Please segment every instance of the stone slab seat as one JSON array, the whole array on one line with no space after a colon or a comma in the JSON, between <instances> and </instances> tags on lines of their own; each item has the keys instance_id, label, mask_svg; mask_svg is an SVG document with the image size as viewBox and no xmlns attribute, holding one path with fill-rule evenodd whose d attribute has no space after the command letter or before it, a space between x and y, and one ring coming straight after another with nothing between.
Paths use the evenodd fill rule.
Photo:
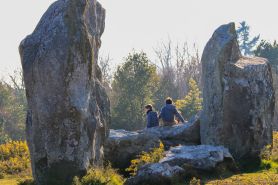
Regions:
<instances>
[{"instance_id":1,"label":"stone slab seat","mask_svg":"<svg viewBox=\"0 0 278 185\"><path fill-rule=\"evenodd\" d=\"M195 118L184 124L180 124L172 126L166 127L156 127L148 129L137 131L115 130L110 130L110 133L105 145L104 149L105 159L111 163L113 167L123 169L129 167L131 160L136 158L138 155L144 151L147 152L154 148L158 148L161 141L164 145L167 150L172 146L183 145L196 145L200 144L200 125L199 118L196 116Z\"/></svg>"}]
</instances>

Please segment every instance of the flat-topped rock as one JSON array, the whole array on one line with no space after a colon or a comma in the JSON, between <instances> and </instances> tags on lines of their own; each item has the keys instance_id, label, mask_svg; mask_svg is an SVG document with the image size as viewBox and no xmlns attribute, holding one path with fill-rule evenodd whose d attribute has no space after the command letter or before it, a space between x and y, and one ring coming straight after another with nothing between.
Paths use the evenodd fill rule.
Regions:
<instances>
[{"instance_id":1,"label":"flat-topped rock","mask_svg":"<svg viewBox=\"0 0 278 185\"><path fill-rule=\"evenodd\" d=\"M200 144L200 125L199 118L197 117L185 124L179 124L174 126L166 127L156 127L148 129L133 132L129 131L121 130L110 130L110 133L105 145L105 159L111 162L112 166L116 168L124 169L129 167L131 160L136 158L138 155L144 151L147 152L155 148L159 147L160 142L162 142L167 150L172 146L183 145L196 145Z\"/></svg>"},{"instance_id":2,"label":"flat-topped rock","mask_svg":"<svg viewBox=\"0 0 278 185\"><path fill-rule=\"evenodd\" d=\"M241 57L240 59L236 61L235 65L240 68L257 67L266 67L268 66L268 62L267 59L259 57L249 58L251 57Z\"/></svg>"}]
</instances>

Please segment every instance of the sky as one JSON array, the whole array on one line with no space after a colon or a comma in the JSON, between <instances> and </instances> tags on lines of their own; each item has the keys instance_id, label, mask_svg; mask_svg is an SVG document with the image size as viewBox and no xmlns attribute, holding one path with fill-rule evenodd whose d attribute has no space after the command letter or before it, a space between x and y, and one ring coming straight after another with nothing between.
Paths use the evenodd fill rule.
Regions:
<instances>
[{"instance_id":1,"label":"sky","mask_svg":"<svg viewBox=\"0 0 278 185\"><path fill-rule=\"evenodd\" d=\"M197 44L198 48L202 51L206 43L211 36L213 32L218 26L231 22L240 22L244 20L251 26L251 34L254 35L260 34L262 39L272 41L278 38L278 28L277 13L278 1L274 0L185 0L99 0L106 10L106 26L105 31L102 37L102 46L100 51L101 55L108 55L112 58L111 65L114 66L122 62L124 57L134 49L138 51L144 50L153 61L154 59L154 48L158 46L161 42L166 42L170 39L174 42L181 43L187 41L190 45ZM18 51L18 47L21 40L26 36L32 32L43 14L47 9L55 0L2 0L0 6L0 77L5 77L21 67L20 58Z\"/></svg>"}]
</instances>

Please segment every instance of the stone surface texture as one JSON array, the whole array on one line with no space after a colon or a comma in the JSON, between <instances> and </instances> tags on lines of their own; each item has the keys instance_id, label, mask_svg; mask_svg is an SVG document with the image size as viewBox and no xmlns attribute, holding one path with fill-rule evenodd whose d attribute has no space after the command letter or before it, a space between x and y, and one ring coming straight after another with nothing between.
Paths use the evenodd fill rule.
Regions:
<instances>
[{"instance_id":1,"label":"stone surface texture","mask_svg":"<svg viewBox=\"0 0 278 185\"><path fill-rule=\"evenodd\" d=\"M154 148L158 148L161 141L164 145L167 150L172 146L183 145L196 145L200 144L200 122L198 116L187 123L185 124L179 124L174 126L164 127L156 127L148 129L137 131L132 132L123 130L110 130L109 138L107 140L105 146L105 159L111 162L112 166L116 168L124 169L129 167L131 160L136 158L138 155L144 151L147 152Z\"/></svg>"},{"instance_id":2,"label":"stone surface texture","mask_svg":"<svg viewBox=\"0 0 278 185\"><path fill-rule=\"evenodd\" d=\"M203 91L204 102L203 103L203 110L201 118L201 143L211 145L222 145L228 148L232 154L236 159L253 158L257 158L262 148L267 145L272 143L272 129L274 109L274 92L273 88L271 68L267 60L263 58L251 58L242 56L239 49L234 22L229 24L220 26L215 32L205 47L202 58L202 77L204 86Z\"/></svg>"},{"instance_id":3,"label":"stone surface texture","mask_svg":"<svg viewBox=\"0 0 278 185\"><path fill-rule=\"evenodd\" d=\"M58 0L52 4L42 18L32 34L26 37L21 43L19 48L21 56L26 92L28 103L28 112L26 124L27 130L27 139L30 150L32 162L32 169L34 178L39 185L44 184L57 184L61 185L65 184L69 184L73 176L84 173L91 165L94 166L102 165L103 153L103 145L108 134L107 124L110 122L109 100L103 87L100 69L97 63L98 53L101 43L100 38L104 30L105 11L99 3L95 0Z\"/></svg>"},{"instance_id":4,"label":"stone surface texture","mask_svg":"<svg viewBox=\"0 0 278 185\"><path fill-rule=\"evenodd\" d=\"M140 185L144 184L161 185L167 185L176 183L181 180L181 183L185 178L185 177L190 175L199 176L205 173L210 174L217 173L220 169L222 173L224 170L231 171L235 171L237 170L235 162L233 158L227 149L223 147L218 147L206 145L200 145L196 146L180 146L171 148L169 151L165 152L165 157L159 161L159 163L148 164L141 167L135 176L128 179L126 182L127 185Z\"/></svg>"}]
</instances>

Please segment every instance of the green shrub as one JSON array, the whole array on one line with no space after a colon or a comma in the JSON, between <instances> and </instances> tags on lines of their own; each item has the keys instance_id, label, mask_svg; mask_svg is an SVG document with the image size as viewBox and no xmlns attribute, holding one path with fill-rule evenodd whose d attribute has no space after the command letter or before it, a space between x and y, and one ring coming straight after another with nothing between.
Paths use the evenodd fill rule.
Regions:
<instances>
[{"instance_id":1,"label":"green shrub","mask_svg":"<svg viewBox=\"0 0 278 185\"><path fill-rule=\"evenodd\" d=\"M278 132L274 132L273 135L273 145L267 145L262 152L261 155L262 160L261 163L260 167L263 169L269 170L274 172L277 173L278 173Z\"/></svg>"},{"instance_id":2,"label":"green shrub","mask_svg":"<svg viewBox=\"0 0 278 185\"><path fill-rule=\"evenodd\" d=\"M2 172L0 172L0 179L4 179L5 178L5 174Z\"/></svg>"},{"instance_id":3,"label":"green shrub","mask_svg":"<svg viewBox=\"0 0 278 185\"><path fill-rule=\"evenodd\" d=\"M198 179L194 177L190 180L189 185L201 185L201 183L200 179Z\"/></svg>"},{"instance_id":4,"label":"green shrub","mask_svg":"<svg viewBox=\"0 0 278 185\"><path fill-rule=\"evenodd\" d=\"M23 180L20 180L18 184L19 185L35 185L35 181L34 183L33 179L27 179Z\"/></svg>"},{"instance_id":5,"label":"green shrub","mask_svg":"<svg viewBox=\"0 0 278 185\"><path fill-rule=\"evenodd\" d=\"M131 163L130 167L125 170L130 173L132 175L136 175L138 169L142 166L146 164L152 163L156 163L160 161L164 156L164 146L161 142L160 145L158 148L154 148L151 152L141 152L143 153L139 155L137 159L132 160Z\"/></svg>"},{"instance_id":6,"label":"green shrub","mask_svg":"<svg viewBox=\"0 0 278 185\"><path fill-rule=\"evenodd\" d=\"M0 145L0 172L6 174L18 174L23 172L27 172L29 175L31 170L30 163L30 156L28 148L26 141L10 141L8 142Z\"/></svg>"},{"instance_id":7,"label":"green shrub","mask_svg":"<svg viewBox=\"0 0 278 185\"><path fill-rule=\"evenodd\" d=\"M192 116L196 115L201 109L202 111L202 104L203 100L201 97L201 91L200 91L196 82L194 79L190 79L189 82L189 90L188 94L183 98L185 99L178 100L175 102L176 106L181 112L185 119L189 120Z\"/></svg>"},{"instance_id":8,"label":"green shrub","mask_svg":"<svg viewBox=\"0 0 278 185\"><path fill-rule=\"evenodd\" d=\"M118 174L116 170L112 169L110 166L103 169L99 168L94 169L90 169L86 175L80 179L77 177L76 176L73 180L73 184L71 185L123 185L124 181L124 178L120 175Z\"/></svg>"},{"instance_id":9,"label":"green shrub","mask_svg":"<svg viewBox=\"0 0 278 185\"><path fill-rule=\"evenodd\" d=\"M270 160L262 160L261 163L261 168L267 170L277 173L278 173L278 163L274 161Z\"/></svg>"},{"instance_id":10,"label":"green shrub","mask_svg":"<svg viewBox=\"0 0 278 185\"><path fill-rule=\"evenodd\" d=\"M271 153L271 160L277 162L278 164L278 132L274 132L273 135L273 145Z\"/></svg>"}]
</instances>

